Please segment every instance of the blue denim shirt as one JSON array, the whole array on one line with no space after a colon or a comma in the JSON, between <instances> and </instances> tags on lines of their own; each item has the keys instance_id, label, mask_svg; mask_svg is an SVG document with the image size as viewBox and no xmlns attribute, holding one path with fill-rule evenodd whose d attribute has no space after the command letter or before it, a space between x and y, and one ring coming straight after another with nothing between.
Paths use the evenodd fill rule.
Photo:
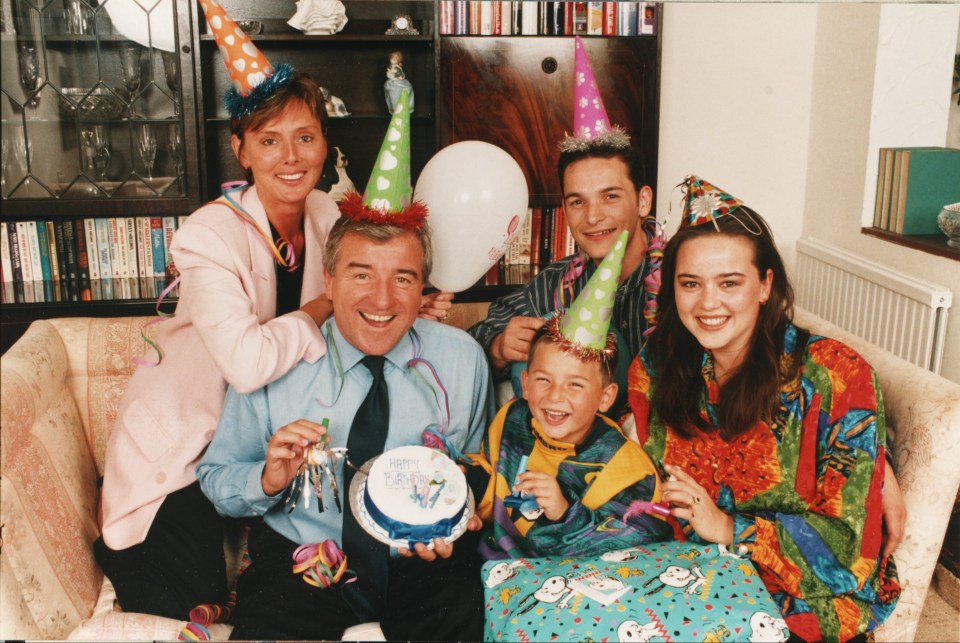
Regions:
<instances>
[{"instance_id":1,"label":"blue denim shirt","mask_svg":"<svg viewBox=\"0 0 960 643\"><path fill-rule=\"evenodd\" d=\"M215 435L196 471L202 488L222 515L236 517L262 515L270 527L295 543L314 543L329 539L341 544L342 514L337 511L329 486L324 484L324 513L319 513L313 503L306 509L300 502L291 514L281 501L282 493L268 497L260 483L269 439L278 429L301 418L319 423L329 418L330 447L345 447L352 420L373 381L371 374L359 361L365 355L348 343L332 319L323 328L328 346L327 354L313 364L302 361L284 377L250 394L241 394L229 388ZM390 400L390 424L385 449L422 443L421 433L430 426L446 423L442 389L428 367L416 357L432 365L449 398L450 419L444 432L452 445L463 452L479 452L480 440L494 409L487 359L480 346L466 332L434 322L417 319L413 327L386 356L385 374ZM345 501L342 465L336 472L341 502Z\"/></svg>"}]
</instances>

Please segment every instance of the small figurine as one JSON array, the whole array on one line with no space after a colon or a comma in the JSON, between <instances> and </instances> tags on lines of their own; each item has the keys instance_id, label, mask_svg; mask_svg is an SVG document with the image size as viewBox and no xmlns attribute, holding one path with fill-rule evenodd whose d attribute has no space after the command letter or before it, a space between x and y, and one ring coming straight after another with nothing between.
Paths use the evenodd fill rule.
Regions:
<instances>
[{"instance_id":1,"label":"small figurine","mask_svg":"<svg viewBox=\"0 0 960 643\"><path fill-rule=\"evenodd\" d=\"M407 80L402 66L403 60L403 54L399 51L394 51L389 54L389 64L386 71L386 75L387 79L384 85L385 99L389 112L393 113L396 105L400 98L403 89L409 89L410 93L410 112L414 112L414 94L412 84Z\"/></svg>"},{"instance_id":2,"label":"small figurine","mask_svg":"<svg viewBox=\"0 0 960 643\"><path fill-rule=\"evenodd\" d=\"M338 201L349 192L356 191L355 185L347 174L346 167L349 160L339 147L334 146L329 150L327 163L324 164L324 169L320 182L326 184L319 189L325 189L334 201Z\"/></svg>"},{"instance_id":3,"label":"small figurine","mask_svg":"<svg viewBox=\"0 0 960 643\"><path fill-rule=\"evenodd\" d=\"M328 116L333 117L343 117L348 116L351 114L347 109L343 100L335 96L326 88L321 86L321 92L325 102L325 105Z\"/></svg>"},{"instance_id":4,"label":"small figurine","mask_svg":"<svg viewBox=\"0 0 960 643\"><path fill-rule=\"evenodd\" d=\"M293 16L289 19L287 24L307 35L330 35L341 31L348 21L343 3L339 0L298 0L296 10Z\"/></svg>"}]
</instances>

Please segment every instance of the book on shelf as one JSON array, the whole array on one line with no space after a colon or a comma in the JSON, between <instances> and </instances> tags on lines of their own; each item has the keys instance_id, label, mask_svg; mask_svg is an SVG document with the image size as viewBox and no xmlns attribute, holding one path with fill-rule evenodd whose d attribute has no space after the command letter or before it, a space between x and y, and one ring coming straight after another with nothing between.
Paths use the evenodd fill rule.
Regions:
<instances>
[{"instance_id":1,"label":"book on shelf","mask_svg":"<svg viewBox=\"0 0 960 643\"><path fill-rule=\"evenodd\" d=\"M521 35L537 35L539 27L540 2L535 2L521 1L522 8L521 13Z\"/></svg>"},{"instance_id":2,"label":"book on shelf","mask_svg":"<svg viewBox=\"0 0 960 643\"><path fill-rule=\"evenodd\" d=\"M634 36L638 35L638 2L616 2L617 12L617 35L624 36Z\"/></svg>"},{"instance_id":3,"label":"book on shelf","mask_svg":"<svg viewBox=\"0 0 960 643\"><path fill-rule=\"evenodd\" d=\"M17 222L9 222L6 224L8 235L8 242L10 251L11 269L13 276L13 281L19 283L23 283L22 260L18 235L19 235Z\"/></svg>"},{"instance_id":4,"label":"book on shelf","mask_svg":"<svg viewBox=\"0 0 960 643\"><path fill-rule=\"evenodd\" d=\"M100 280L99 263L99 250L96 229L96 224L94 219L84 219L84 234L86 241L89 271L91 282Z\"/></svg>"},{"instance_id":5,"label":"book on shelf","mask_svg":"<svg viewBox=\"0 0 960 643\"><path fill-rule=\"evenodd\" d=\"M142 217L135 217L136 227L136 245L137 267L137 277L142 280L147 277L147 253L150 247L149 238L150 233L149 222L149 217ZM152 256L150 259L151 270L152 272Z\"/></svg>"},{"instance_id":6,"label":"book on shelf","mask_svg":"<svg viewBox=\"0 0 960 643\"><path fill-rule=\"evenodd\" d=\"M603 2L603 19L602 34L605 36L614 36L618 35L617 28L617 10L616 6L619 2Z\"/></svg>"},{"instance_id":7,"label":"book on shelf","mask_svg":"<svg viewBox=\"0 0 960 643\"><path fill-rule=\"evenodd\" d=\"M545 33L549 35L565 35L565 24L566 2L558 1L547 2L546 10L548 14L547 19L547 29Z\"/></svg>"},{"instance_id":8,"label":"book on shelf","mask_svg":"<svg viewBox=\"0 0 960 643\"><path fill-rule=\"evenodd\" d=\"M573 2L573 9L574 13L573 18L573 35L587 35L588 7L588 2Z\"/></svg>"},{"instance_id":9,"label":"book on shelf","mask_svg":"<svg viewBox=\"0 0 960 643\"><path fill-rule=\"evenodd\" d=\"M98 218L94 220L96 230L97 252L98 252L99 278L101 282L108 281L114 277L111 262L111 242L109 230L109 221L105 218Z\"/></svg>"},{"instance_id":10,"label":"book on shelf","mask_svg":"<svg viewBox=\"0 0 960 643\"><path fill-rule=\"evenodd\" d=\"M126 217L126 233L127 255L129 266L128 278L138 278L139 267L137 263L139 254L137 237L138 233L138 225L135 217Z\"/></svg>"},{"instance_id":11,"label":"book on shelf","mask_svg":"<svg viewBox=\"0 0 960 643\"><path fill-rule=\"evenodd\" d=\"M468 25L468 35L480 35L481 31L481 18L482 10L481 5L485 3L481 0L470 0L469 4Z\"/></svg>"},{"instance_id":12,"label":"book on shelf","mask_svg":"<svg viewBox=\"0 0 960 643\"><path fill-rule=\"evenodd\" d=\"M494 3L490 0L483 0L478 2L479 6L479 35L494 35Z\"/></svg>"},{"instance_id":13,"label":"book on shelf","mask_svg":"<svg viewBox=\"0 0 960 643\"><path fill-rule=\"evenodd\" d=\"M2 273L2 282L13 282L13 275L9 243L9 233L7 225L3 222L0 222L0 273Z\"/></svg>"},{"instance_id":14,"label":"book on shelf","mask_svg":"<svg viewBox=\"0 0 960 643\"><path fill-rule=\"evenodd\" d=\"M37 247L41 269L40 276L42 281L53 282L53 274L50 253L50 248L48 239L46 221L40 221L32 222L37 235Z\"/></svg>"},{"instance_id":15,"label":"book on shelf","mask_svg":"<svg viewBox=\"0 0 960 643\"><path fill-rule=\"evenodd\" d=\"M658 3L652 2L643 2L638 4L638 35L656 35L657 25L657 21Z\"/></svg>"},{"instance_id":16,"label":"book on shelf","mask_svg":"<svg viewBox=\"0 0 960 643\"><path fill-rule=\"evenodd\" d=\"M84 220L79 219L73 222L74 236L76 243L76 255L78 290L78 296L81 301L90 301L92 296L90 284L90 274L87 244L87 240Z\"/></svg>"},{"instance_id":17,"label":"book on shelf","mask_svg":"<svg viewBox=\"0 0 960 643\"><path fill-rule=\"evenodd\" d=\"M499 1L499 30L497 33L501 35L513 35L513 20L514 14L513 7L514 3L510 1Z\"/></svg>"},{"instance_id":18,"label":"book on shelf","mask_svg":"<svg viewBox=\"0 0 960 643\"><path fill-rule=\"evenodd\" d=\"M441 35L450 35L455 34L454 8L455 4L453 0L441 0L438 4L438 33Z\"/></svg>"},{"instance_id":19,"label":"book on shelf","mask_svg":"<svg viewBox=\"0 0 960 643\"><path fill-rule=\"evenodd\" d=\"M51 252L56 254L60 278L63 283L68 283L71 278L75 280L76 276L76 267L75 260L71 267L67 254L67 243L64 228L64 223L72 225L72 221L67 221L62 219L48 221L48 238L52 237L52 245ZM70 238L72 239L72 227Z\"/></svg>"},{"instance_id":20,"label":"book on shelf","mask_svg":"<svg viewBox=\"0 0 960 643\"><path fill-rule=\"evenodd\" d=\"M940 234L937 218L943 206L960 201L960 149L937 147L896 148L895 162L899 171L899 180L895 190L896 197L891 199L891 231L906 235Z\"/></svg>"},{"instance_id":21,"label":"book on shelf","mask_svg":"<svg viewBox=\"0 0 960 643\"><path fill-rule=\"evenodd\" d=\"M151 251L153 260L151 276L155 278L165 277L166 256L162 219L159 217L150 217L150 231Z\"/></svg>"},{"instance_id":22,"label":"book on shelf","mask_svg":"<svg viewBox=\"0 0 960 643\"><path fill-rule=\"evenodd\" d=\"M26 229L29 253L32 271L32 281L43 281L43 269L38 230L36 221L27 221ZM49 265L47 269L49 272Z\"/></svg>"},{"instance_id":23,"label":"book on shelf","mask_svg":"<svg viewBox=\"0 0 960 643\"><path fill-rule=\"evenodd\" d=\"M594 35L598 36L603 35L603 2L587 2L586 35Z\"/></svg>"},{"instance_id":24,"label":"book on shelf","mask_svg":"<svg viewBox=\"0 0 960 643\"><path fill-rule=\"evenodd\" d=\"M77 243L74 220L59 220L57 223L58 239L62 239L64 264L61 270L64 288L63 287L64 298L70 301L77 301L81 299L80 289L78 281Z\"/></svg>"},{"instance_id":25,"label":"book on shelf","mask_svg":"<svg viewBox=\"0 0 960 643\"><path fill-rule=\"evenodd\" d=\"M165 263L164 270L164 276L171 281L176 278L175 269L170 252L170 248L176 228L176 218L172 216L162 217Z\"/></svg>"},{"instance_id":26,"label":"book on shelf","mask_svg":"<svg viewBox=\"0 0 960 643\"><path fill-rule=\"evenodd\" d=\"M894 152L893 148L881 148L879 152L877 185L873 225L878 228L887 229L890 207L890 201L892 186L893 162Z\"/></svg>"},{"instance_id":27,"label":"book on shelf","mask_svg":"<svg viewBox=\"0 0 960 643\"><path fill-rule=\"evenodd\" d=\"M61 255L58 254L56 237L55 222L52 220L47 220L43 222L45 229L45 237L49 259L50 271L50 278L54 281L61 282ZM61 242L61 251L62 249L62 240Z\"/></svg>"},{"instance_id":28,"label":"book on shelf","mask_svg":"<svg viewBox=\"0 0 960 643\"><path fill-rule=\"evenodd\" d=\"M454 34L463 35L469 33L469 0L454 0Z\"/></svg>"}]
</instances>

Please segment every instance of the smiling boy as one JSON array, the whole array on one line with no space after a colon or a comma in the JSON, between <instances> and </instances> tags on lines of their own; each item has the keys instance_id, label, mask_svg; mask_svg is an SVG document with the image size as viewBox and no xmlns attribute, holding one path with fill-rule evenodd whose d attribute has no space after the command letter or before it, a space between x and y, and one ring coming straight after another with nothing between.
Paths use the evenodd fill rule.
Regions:
<instances>
[{"instance_id":1,"label":"smiling boy","mask_svg":"<svg viewBox=\"0 0 960 643\"><path fill-rule=\"evenodd\" d=\"M533 557L552 555L592 555L668 538L672 531L665 522L646 513L623 519L633 501L656 501L659 497L659 484L654 465L637 444L626 439L617 424L601 414L613 405L619 386L612 380L617 361L615 340L607 330L628 235L624 230L573 305L538 329L532 339L527 368L521 375L524 397L502 408L490 426L482 449L487 461L481 463L492 476L477 512L488 525L479 550L486 559Z\"/></svg>"}]
</instances>

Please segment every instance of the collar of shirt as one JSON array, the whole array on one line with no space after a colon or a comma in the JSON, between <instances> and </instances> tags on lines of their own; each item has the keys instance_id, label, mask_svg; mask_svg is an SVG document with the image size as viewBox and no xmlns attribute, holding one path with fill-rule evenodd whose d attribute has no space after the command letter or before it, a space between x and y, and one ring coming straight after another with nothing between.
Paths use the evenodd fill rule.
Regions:
<instances>
[{"instance_id":1,"label":"collar of shirt","mask_svg":"<svg viewBox=\"0 0 960 643\"><path fill-rule=\"evenodd\" d=\"M326 332L328 348L331 352L335 350L344 373L355 367L366 354L349 343L343 335L338 326L335 317L331 317L326 324L327 328ZM394 347L383 356L397 369L406 369L409 361L417 355L417 348L414 338L415 331L408 329Z\"/></svg>"}]
</instances>

